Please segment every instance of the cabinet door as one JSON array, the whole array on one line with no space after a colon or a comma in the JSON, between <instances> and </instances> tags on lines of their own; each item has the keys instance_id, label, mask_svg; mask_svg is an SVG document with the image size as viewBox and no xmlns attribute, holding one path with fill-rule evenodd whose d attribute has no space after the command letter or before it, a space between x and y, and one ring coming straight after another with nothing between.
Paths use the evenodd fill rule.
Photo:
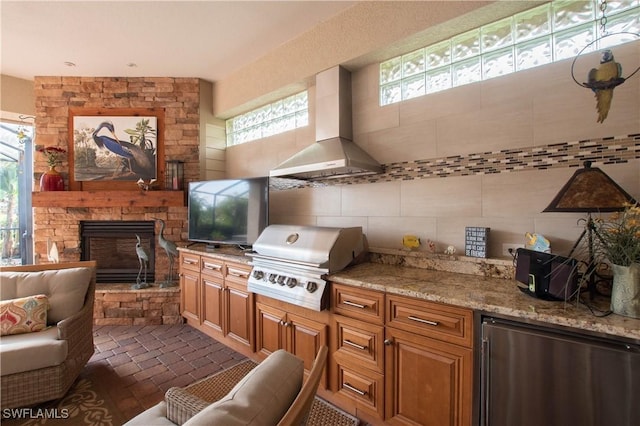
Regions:
<instances>
[{"instance_id":1,"label":"cabinet door","mask_svg":"<svg viewBox=\"0 0 640 426\"><path fill-rule=\"evenodd\" d=\"M325 345L328 346L328 329L327 325L293 314L288 314L285 324L288 330L288 337L289 341L287 347L290 352L304 360L305 370L309 371L321 346Z\"/></svg>"},{"instance_id":2,"label":"cabinet door","mask_svg":"<svg viewBox=\"0 0 640 426\"><path fill-rule=\"evenodd\" d=\"M386 419L390 424L409 425L418 424L428 426L471 425L472 394L472 350L440 341L387 327L385 331L388 344L385 348L385 409Z\"/></svg>"},{"instance_id":3,"label":"cabinet door","mask_svg":"<svg viewBox=\"0 0 640 426\"><path fill-rule=\"evenodd\" d=\"M286 342L285 332L286 328L283 325L286 319L286 312L260 303L256 303L256 351L261 357L265 358L274 351L285 348Z\"/></svg>"},{"instance_id":4,"label":"cabinet door","mask_svg":"<svg viewBox=\"0 0 640 426\"><path fill-rule=\"evenodd\" d=\"M321 346L325 345L328 346L328 326L324 324L302 317L302 316L288 313L287 317L284 325L286 329L288 343L287 350L303 360L305 369L305 374L309 374L316 356ZM327 389L326 368L320 383L320 388Z\"/></svg>"},{"instance_id":5,"label":"cabinet door","mask_svg":"<svg viewBox=\"0 0 640 426\"><path fill-rule=\"evenodd\" d=\"M181 302L181 311L183 316L189 321L199 324L200 320L199 299L200 273L187 269L183 269L180 274Z\"/></svg>"},{"instance_id":6,"label":"cabinet door","mask_svg":"<svg viewBox=\"0 0 640 426\"><path fill-rule=\"evenodd\" d=\"M252 301L253 295L245 291L233 287L230 284L226 289L226 313L227 335L253 350L254 334L253 323L254 315L252 307Z\"/></svg>"},{"instance_id":7,"label":"cabinet door","mask_svg":"<svg viewBox=\"0 0 640 426\"><path fill-rule=\"evenodd\" d=\"M202 315L202 321L204 326L218 333L223 333L223 320L224 316L223 297L223 285L221 280L204 274L201 275L203 292Z\"/></svg>"}]
</instances>

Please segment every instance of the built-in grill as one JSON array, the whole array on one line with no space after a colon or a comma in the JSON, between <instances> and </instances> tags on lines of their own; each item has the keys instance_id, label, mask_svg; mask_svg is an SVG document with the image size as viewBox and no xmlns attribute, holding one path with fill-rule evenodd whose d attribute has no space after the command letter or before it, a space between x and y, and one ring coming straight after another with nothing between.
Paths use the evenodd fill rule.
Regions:
<instances>
[{"instance_id":1,"label":"built-in grill","mask_svg":"<svg viewBox=\"0 0 640 426\"><path fill-rule=\"evenodd\" d=\"M251 265L253 266L248 282L249 291L300 306L319 311L327 307L328 295L326 289L326 275L341 270L365 254L365 242L361 227L338 228L285 225L270 225L263 231L253 245L254 252L246 254L252 257Z\"/></svg>"}]
</instances>

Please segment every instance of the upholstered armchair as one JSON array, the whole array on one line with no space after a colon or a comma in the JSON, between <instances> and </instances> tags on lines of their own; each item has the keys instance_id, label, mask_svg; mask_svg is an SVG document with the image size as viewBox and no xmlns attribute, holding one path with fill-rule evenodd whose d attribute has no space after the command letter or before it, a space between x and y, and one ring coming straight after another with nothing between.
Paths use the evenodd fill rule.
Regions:
<instances>
[{"instance_id":1,"label":"upholstered armchair","mask_svg":"<svg viewBox=\"0 0 640 426\"><path fill-rule=\"evenodd\" d=\"M27 406L63 397L69 389L94 352L93 337L93 311L96 276L96 261L8 267L0 268L0 294L2 333L0 340L0 378L1 384L0 405L3 409Z\"/></svg>"}]
</instances>

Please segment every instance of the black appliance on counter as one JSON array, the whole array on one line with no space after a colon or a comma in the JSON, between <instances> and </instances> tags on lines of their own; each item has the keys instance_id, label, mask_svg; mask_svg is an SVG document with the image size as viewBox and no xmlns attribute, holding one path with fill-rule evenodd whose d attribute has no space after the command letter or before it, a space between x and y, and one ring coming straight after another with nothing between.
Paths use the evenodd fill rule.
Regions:
<instances>
[{"instance_id":1,"label":"black appliance on counter","mask_svg":"<svg viewBox=\"0 0 640 426\"><path fill-rule=\"evenodd\" d=\"M525 293L541 299L552 300L568 300L577 295L578 285L578 273L577 269L578 263L575 259L527 249L519 248L516 252L516 280L527 285L518 287Z\"/></svg>"}]
</instances>

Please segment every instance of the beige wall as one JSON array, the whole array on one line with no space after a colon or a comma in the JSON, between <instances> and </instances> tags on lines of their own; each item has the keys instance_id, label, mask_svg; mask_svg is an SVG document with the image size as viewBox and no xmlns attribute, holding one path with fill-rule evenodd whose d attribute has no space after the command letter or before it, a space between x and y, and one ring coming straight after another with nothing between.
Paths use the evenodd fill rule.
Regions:
<instances>
[{"instance_id":1,"label":"beige wall","mask_svg":"<svg viewBox=\"0 0 640 426\"><path fill-rule=\"evenodd\" d=\"M18 120L20 115L35 116L35 102L34 98L33 81L21 79L5 75L0 75L0 111L4 119Z\"/></svg>"},{"instance_id":2,"label":"beige wall","mask_svg":"<svg viewBox=\"0 0 640 426\"><path fill-rule=\"evenodd\" d=\"M634 77L616 89L610 114L603 124L596 123L595 99L590 91L575 84L571 78L569 60L383 107L378 107L377 64L353 72L354 126L355 141L383 164L522 148L528 151L558 143L613 137L626 137L640 134L640 78ZM566 254L583 229L576 222L583 215L566 213L541 213L577 168L556 164L545 170L538 170L530 163L521 169L503 173L406 180L273 191L271 195L271 222L335 226L362 225L372 246L400 248L403 234L410 233L436 242L440 251L452 243L460 252L464 247L464 226L486 226L491 228L490 257L502 256L502 243L523 243L526 231L542 233L550 239L555 252ZM230 176L267 175L270 168L314 140L313 117L309 127L227 149L227 169ZM626 163L606 165L600 160L593 164L607 173L635 198L640 200L640 150L630 142ZM614 49L615 57L628 71L640 66L640 41ZM599 61L595 54L580 60L583 76ZM310 89L309 96L312 105L316 90Z\"/></svg>"},{"instance_id":3,"label":"beige wall","mask_svg":"<svg viewBox=\"0 0 640 426\"><path fill-rule=\"evenodd\" d=\"M367 1L359 2L327 21L321 22L309 31L273 50L265 53L262 57L215 84L214 103L214 112L217 117L227 118L303 90L317 73L337 65L342 65L351 70L356 70L366 65L384 60L433 43L532 7L545 2L537 1L396 1Z\"/></svg>"}]
</instances>

